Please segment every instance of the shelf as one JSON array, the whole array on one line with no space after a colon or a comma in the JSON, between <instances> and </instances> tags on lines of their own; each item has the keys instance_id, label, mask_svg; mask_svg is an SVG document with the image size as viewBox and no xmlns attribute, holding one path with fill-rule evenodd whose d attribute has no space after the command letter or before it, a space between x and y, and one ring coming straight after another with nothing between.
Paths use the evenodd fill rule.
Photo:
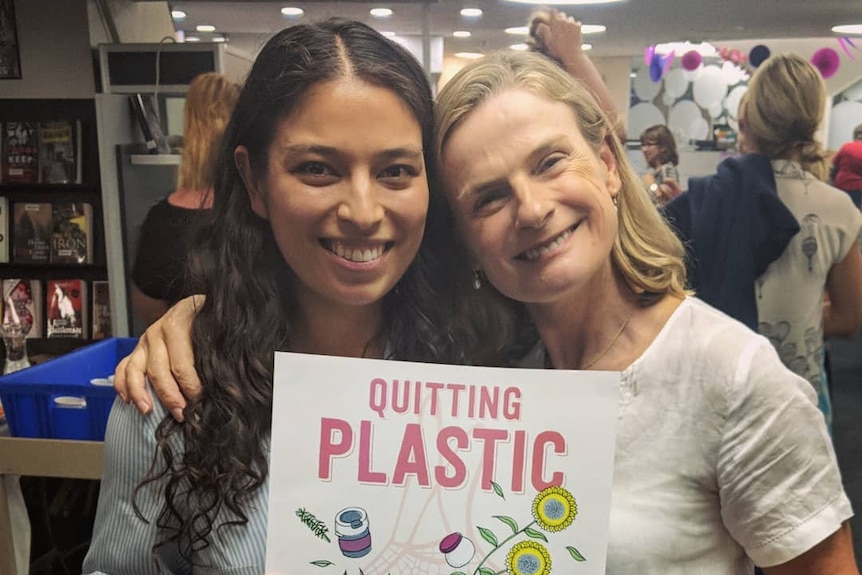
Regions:
<instances>
[{"instance_id":1,"label":"shelf","mask_svg":"<svg viewBox=\"0 0 862 575\"><path fill-rule=\"evenodd\" d=\"M135 154L129 156L131 165L152 165L171 166L180 164L181 156L174 154Z\"/></svg>"},{"instance_id":2,"label":"shelf","mask_svg":"<svg viewBox=\"0 0 862 575\"><path fill-rule=\"evenodd\" d=\"M44 193L61 194L69 192L101 193L99 187L95 185L83 184L43 184L11 183L0 183L0 194L15 193L29 193L33 192L38 193Z\"/></svg>"},{"instance_id":3,"label":"shelf","mask_svg":"<svg viewBox=\"0 0 862 575\"><path fill-rule=\"evenodd\" d=\"M66 279L73 278L91 281L107 279L107 266L99 264L69 265L45 263L23 263L5 262L0 264L0 277L5 279L14 278L37 279L41 280Z\"/></svg>"}]
</instances>

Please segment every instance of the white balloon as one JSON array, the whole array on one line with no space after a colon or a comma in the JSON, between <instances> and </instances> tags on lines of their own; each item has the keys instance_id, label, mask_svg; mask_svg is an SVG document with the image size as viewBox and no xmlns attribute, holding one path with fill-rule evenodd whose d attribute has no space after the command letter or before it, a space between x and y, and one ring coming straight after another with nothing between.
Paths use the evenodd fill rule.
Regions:
<instances>
[{"instance_id":1,"label":"white balloon","mask_svg":"<svg viewBox=\"0 0 862 575\"><path fill-rule=\"evenodd\" d=\"M734 119L738 118L739 105L743 95L748 90L747 86L738 86L732 89L725 100L725 107L730 117Z\"/></svg>"},{"instance_id":2,"label":"white balloon","mask_svg":"<svg viewBox=\"0 0 862 575\"><path fill-rule=\"evenodd\" d=\"M681 133L688 137L695 122L704 118L701 111L695 103L690 100L682 100L675 104L669 112L668 121L668 126L672 131Z\"/></svg>"},{"instance_id":3,"label":"white balloon","mask_svg":"<svg viewBox=\"0 0 862 575\"><path fill-rule=\"evenodd\" d=\"M829 125L828 148L838 150L843 144L853 140L853 129L862 122L862 102L854 101L843 101L834 106L831 111Z\"/></svg>"},{"instance_id":4,"label":"white balloon","mask_svg":"<svg viewBox=\"0 0 862 575\"><path fill-rule=\"evenodd\" d=\"M668 74L665 75L665 92L676 98L681 97L686 91L689 85L689 81L686 77L682 68L672 69Z\"/></svg>"},{"instance_id":5,"label":"white balloon","mask_svg":"<svg viewBox=\"0 0 862 575\"><path fill-rule=\"evenodd\" d=\"M695 120L690 126L688 134L688 138L692 140L704 140L708 139L709 131L709 123L702 117Z\"/></svg>"},{"instance_id":6,"label":"white balloon","mask_svg":"<svg viewBox=\"0 0 862 575\"><path fill-rule=\"evenodd\" d=\"M651 80L648 67L641 67L636 70L636 76L633 80L634 91L640 100L649 102L653 100L659 92L663 81L655 82Z\"/></svg>"},{"instance_id":7,"label":"white balloon","mask_svg":"<svg viewBox=\"0 0 862 575\"><path fill-rule=\"evenodd\" d=\"M677 98L675 97L670 93L666 91L663 94L662 99L663 103L667 106L669 106L673 105Z\"/></svg>"},{"instance_id":8,"label":"white balloon","mask_svg":"<svg viewBox=\"0 0 862 575\"><path fill-rule=\"evenodd\" d=\"M629 109L627 132L631 138L638 138L643 131L652 126L659 124L665 124L665 118L661 111L654 105L649 103L640 103Z\"/></svg>"},{"instance_id":9,"label":"white balloon","mask_svg":"<svg viewBox=\"0 0 862 575\"><path fill-rule=\"evenodd\" d=\"M724 114L724 108L720 102L711 105L708 110L708 114L714 119L719 117Z\"/></svg>"},{"instance_id":10,"label":"white balloon","mask_svg":"<svg viewBox=\"0 0 862 575\"><path fill-rule=\"evenodd\" d=\"M727 84L720 68L716 66L707 66L702 69L700 74L693 84L693 97L695 102L703 108L709 109L712 104L722 101L727 93Z\"/></svg>"}]
</instances>

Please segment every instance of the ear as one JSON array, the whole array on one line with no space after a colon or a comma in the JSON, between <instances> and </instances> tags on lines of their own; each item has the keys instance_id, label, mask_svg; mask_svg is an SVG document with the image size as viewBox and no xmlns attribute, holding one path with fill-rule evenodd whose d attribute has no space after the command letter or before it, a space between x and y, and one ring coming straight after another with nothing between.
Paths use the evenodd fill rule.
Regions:
<instances>
[{"instance_id":1,"label":"ear","mask_svg":"<svg viewBox=\"0 0 862 575\"><path fill-rule=\"evenodd\" d=\"M599 158L606 170L605 179L605 186L611 198L617 197L622 187L617 160L610 146L605 142L603 142L599 151Z\"/></svg>"},{"instance_id":2,"label":"ear","mask_svg":"<svg viewBox=\"0 0 862 575\"><path fill-rule=\"evenodd\" d=\"M251 169L248 152L245 146L237 146L234 151L234 157L235 165L243 182L245 188L248 195L252 211L258 216L264 219L268 219L268 213L265 198L258 186Z\"/></svg>"}]
</instances>

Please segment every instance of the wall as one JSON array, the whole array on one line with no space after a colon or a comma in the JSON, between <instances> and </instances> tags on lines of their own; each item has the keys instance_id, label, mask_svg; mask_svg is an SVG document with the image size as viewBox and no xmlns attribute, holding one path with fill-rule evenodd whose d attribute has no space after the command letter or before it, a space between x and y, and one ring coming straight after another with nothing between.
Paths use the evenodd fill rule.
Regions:
<instances>
[{"instance_id":1,"label":"wall","mask_svg":"<svg viewBox=\"0 0 862 575\"><path fill-rule=\"evenodd\" d=\"M20 55L22 76L20 80L0 80L0 98L92 98L94 94L93 67L90 49L86 0L14 0Z\"/></svg>"}]
</instances>

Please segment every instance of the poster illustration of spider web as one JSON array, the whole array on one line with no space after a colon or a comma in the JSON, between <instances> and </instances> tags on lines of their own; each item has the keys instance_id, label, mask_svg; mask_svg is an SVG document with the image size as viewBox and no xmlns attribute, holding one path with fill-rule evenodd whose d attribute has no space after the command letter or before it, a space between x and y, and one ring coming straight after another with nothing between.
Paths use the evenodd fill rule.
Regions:
<instances>
[{"instance_id":1,"label":"poster illustration of spider web","mask_svg":"<svg viewBox=\"0 0 862 575\"><path fill-rule=\"evenodd\" d=\"M266 572L270 574L371 575L597 575L604 574L619 380L619 373L463 367L278 353L275 363Z\"/></svg>"}]
</instances>

